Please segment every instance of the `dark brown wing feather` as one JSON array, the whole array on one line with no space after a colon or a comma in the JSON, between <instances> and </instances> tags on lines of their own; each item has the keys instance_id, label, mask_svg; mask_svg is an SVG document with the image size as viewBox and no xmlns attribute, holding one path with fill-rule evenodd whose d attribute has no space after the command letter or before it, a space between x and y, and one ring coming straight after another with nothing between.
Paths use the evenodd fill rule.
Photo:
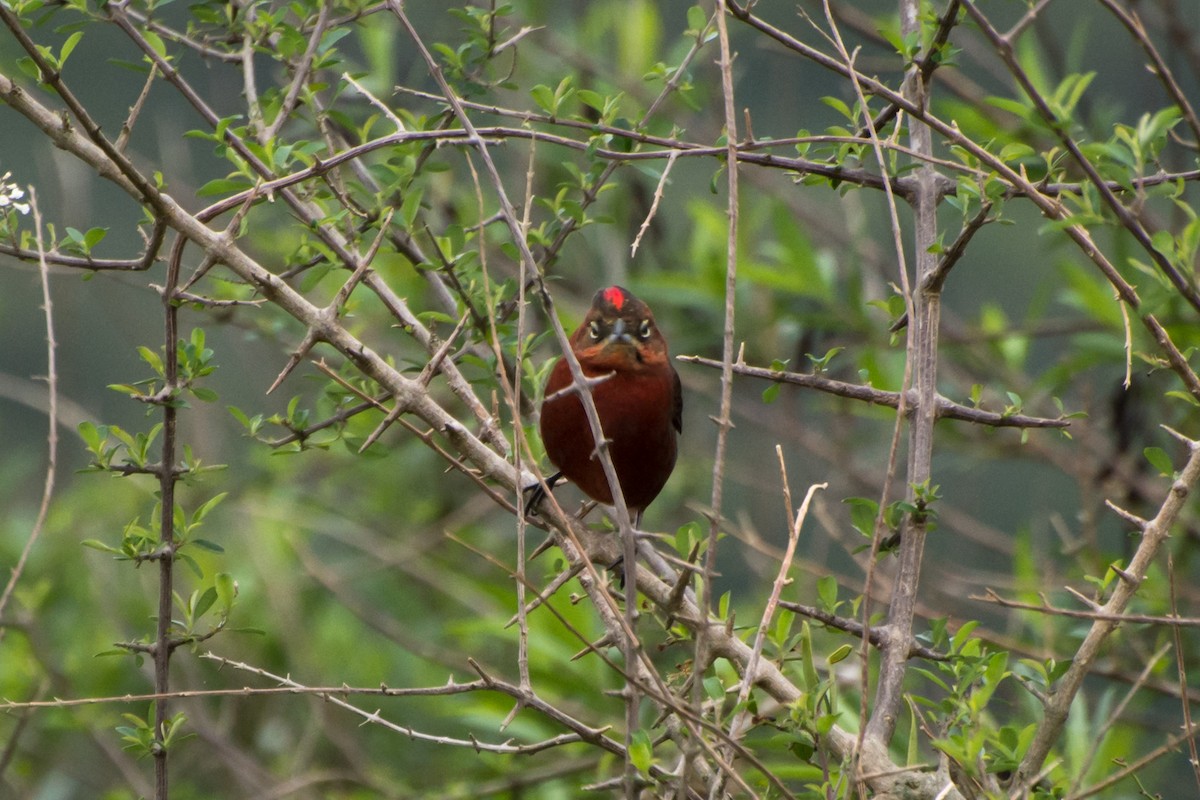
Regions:
<instances>
[{"instance_id":1,"label":"dark brown wing feather","mask_svg":"<svg viewBox=\"0 0 1200 800\"><path fill-rule=\"evenodd\" d=\"M673 401L673 411L672 422L674 427L677 432L682 433L682 419L683 403L681 382L677 371L672 366L674 396Z\"/></svg>"}]
</instances>

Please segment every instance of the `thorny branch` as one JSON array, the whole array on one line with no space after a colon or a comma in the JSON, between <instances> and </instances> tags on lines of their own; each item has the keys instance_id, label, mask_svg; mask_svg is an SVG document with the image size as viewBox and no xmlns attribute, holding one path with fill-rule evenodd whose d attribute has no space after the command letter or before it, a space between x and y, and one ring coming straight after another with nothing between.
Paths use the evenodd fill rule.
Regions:
<instances>
[{"instance_id":1,"label":"thorny branch","mask_svg":"<svg viewBox=\"0 0 1200 800\"><path fill-rule=\"evenodd\" d=\"M1015 791L1025 791L1031 786L1064 726L1071 706L1103 643L1117 626L1128 605L1145 579L1147 572L1183 509L1186 500L1200 480L1200 443L1176 435L1189 449L1189 458L1170 488L1155 517L1147 522L1141 532L1141 541L1126 567L1122 570L1109 598L1097 611L1098 615L1071 660L1071 666L1055 685L1045 704L1044 717L1019 767L1012 777L1011 786Z\"/></svg>"},{"instance_id":2,"label":"thorny branch","mask_svg":"<svg viewBox=\"0 0 1200 800\"><path fill-rule=\"evenodd\" d=\"M894 408L900 408L900 393L876 389L870 386L848 383L817 374L788 372L735 363L733 368L734 374L780 383L802 386L833 395L862 401L868 404ZM1068 428L1071 422L1064 418L1044 418L1006 412L993 412L958 404L938 394L936 400L936 413L939 418L955 419L993 427L1036 428ZM716 369L722 367L719 361L698 356L680 355L677 360ZM905 409L911 414L911 404Z\"/></svg>"},{"instance_id":3,"label":"thorny branch","mask_svg":"<svg viewBox=\"0 0 1200 800\"><path fill-rule=\"evenodd\" d=\"M486 487L497 484L516 494L535 477L511 467L507 442L493 414L459 373L451 347L455 336L442 343L371 268L372 256L385 238L412 259L425 261L412 241L398 242L388 218L366 221L357 233L366 233L369 224L378 224L377 239L365 254L356 249L350 236L322 223L322 211L307 200L301 188L309 181L331 178L342 165L360 169L369 155L405 142L424 140L431 147L450 144L472 149L487 161L489 146L522 138L589 153L609 162L599 181L591 188L587 203L594 199L600 186L619 166L642 160L663 159L669 167L681 158L725 159L728 172L731 216L726 291L725 359L719 361L689 356L681 360L723 370L721 411L718 419L722 441L731 421L727 398L735 375L793 383L836 395L899 409L925 429L931 429L934 418L947 417L995 427L1067 427L1068 421L972 409L956 404L937 394L933 380L937 354L937 295L950 269L987 218L988 205L965 228L936 268L928 257L917 268L916 294L922 294L915 313L916 341L923 349L917 354L916 389L903 394L835 381L820 375L804 375L760 369L733 362L733 316L737 253L736 230L738 165L790 170L800 175L817 175L836 182L888 190L924 209L915 252L927 252L929 211L933 203L955 191L955 181L936 172L934 168L959 169L977 178L992 170L1004 184L1005 196L1022 196L1031 200L1047 218L1065 223L1067 234L1114 286L1122 302L1137 313L1170 365L1193 395L1200 398L1200 383L1182 351L1156 317L1141 310L1139 295L1098 247L1085 227L1074 223L1058 195L1078 193L1085 187L1094 188L1180 293L1196 305L1189 278L1166 260L1152 240L1152 233L1126 208L1120 195L1127 187L1101 179L1063 131L1059 131L1064 145L1076 158L1089 179L1083 184L1032 183L1025 174L975 144L929 111L922 90L938 62L930 58L916 59L905 93L898 92L880 81L858 72L854 58L844 51L835 59L803 44L753 15L753 3L718 2L717 24L722 41L721 71L726 105L724 118L729 138L723 147L704 146L678 138L654 137L637 127L626 129L580 123L491 106L459 101L451 87L443 84L443 94L434 96L455 106L445 120L461 119L462 129L441 128L433 131L402 131L338 150L331 142L329 152L304 169L281 176L232 131L225 128L226 140L262 178L259 184L194 215L162 192L124 156L124 137L113 146L53 68L38 53L10 16L4 19L68 109L75 122L44 105L0 74L0 94L11 108L26 116L49 138L154 211L155 225L144 256L136 259L92 259L54 252L41 254L48 263L89 270L135 270L148 268L156 261L166 227L180 234L180 249L186 240L204 252L205 268L222 265L302 324L306 333L293 361L298 364L310 348L328 345L381 388L378 398L338 412L327 424L339 423L358 411L375 408L391 399L390 419L410 416L420 421L420 427L403 420L421 439L444 455L452 465ZM922 165L915 173L888 175L882 159L876 172L774 154L770 149L802 142L831 142L836 137L798 137L793 140L739 142L736 133L732 88L733 58L721 9L800 54L852 80L867 92L890 102L885 112L874 117L869 134L855 137L859 144L872 144L914 157ZM698 700L690 710L673 705L651 663L638 651L632 616L639 590L668 618L680 621L697 639L696 670L703 670L717 655L729 659L744 675L745 693L755 686L782 703L796 701L800 690L773 664L763 660L758 649L748 647L709 613L711 596L699 604L681 588L690 584L690 573L681 579L679 570L665 563L637 564L631 549L625 551L628 579L626 617L622 619L592 562L615 557L611 542L600 541L555 507L551 516L559 542L597 608L611 640L629 644L624 667L631 685L667 709L690 742L704 739L703 707ZM240 214L279 195L299 218L312 227L352 276L330 306L318 306L248 254L238 243L234 225L216 232L207 223L230 210ZM1056 738L1070 702L1100 642L1115 623L1144 621L1184 626L1195 620L1130 616L1116 605L1122 589L1128 589L1122 603L1127 603L1179 510L1179 503L1196 481L1196 443L1188 442L1192 455L1156 518L1145 525L1142 543L1112 597L1100 610L1073 612L1048 607L1038 609L1092 620L1092 629L1071 670L1048 699L1046 718L1018 776L1017 788L1027 788ZM424 346L430 357L420 379L413 380L395 368L388 358L351 333L339 317L349 296L360 283L383 301L394 318ZM235 52L145 19L126 6L108 8L114 22L155 62L155 66L214 128L219 123L215 114L130 20L155 31L164 38L203 55L238 63L247 71L246 90L253 90L252 46ZM901 785L920 788L930 795L948 796L951 786L935 785L932 775L906 775L894 765L885 748L894 720L875 724L876 735L861 743L860 767L869 785L883 797ZM323 31L347 20L330 18L328 5L322 5L318 16L301 27L309 45L296 63L277 117L259 136L275 135L297 105L306 84L312 77L314 52ZM780 605L858 636L887 651L893 663L914 656L934 658L939 654L917 647L905 631L900 635L828 615L806 606L784 602ZM933 157L928 139L917 139L907 148L877 139L879 127L902 114L917 122L911 130L937 133L945 142L962 147L978 159L983 169L962 167ZM464 109L512 117L562 131L594 131L654 149L627 151L594 146L594 142L573 138L569 135L502 126L472 128ZM513 208L507 207L496 218L508 223L530 275L537 275L553 259L574 227L574 222L564 226L556 240L535 260ZM435 368L445 374L457 396L467 403L481 430L472 432L430 394L428 380ZM962 3L993 43L1012 74L1021 79L1020 66L1012 59L1012 41L1033 18L1032 13L1007 35L994 30L972 2ZM1146 51L1168 91L1179 88L1136 18L1106 0L1105 4L1127 26ZM177 292L179 254L176 250L170 264L172 271L161 292L167 307L166 351L172 352L176 331L171 303L181 299L206 302L203 296ZM628 740L624 745L578 722L573 741L588 741L628 761ZM960 2L951 0L938 22L931 51L948 42L958 22ZM854 738L835 725L823 743L834 757L845 758L856 750ZM1160 183L1197 180L1198 174L1192 171L1175 174L1162 173L1133 181L1134 190ZM163 468L145 470L160 477L166 508L177 471ZM400 1L364 8L363 15L390 10L407 23ZM1172 93L1194 131L1198 126L1194 113L1179 90ZM511 693L522 704L536 702L526 686L497 689ZM714 535L721 517L720 482L714 481L713 526ZM35 258L35 252L5 243L0 251L22 258ZM910 463L910 476L915 484L929 475L928 465ZM488 162L490 183L507 204L500 176ZM914 441L909 457L926 459L928 441ZM161 464L174 464L173 439L166 437ZM153 697L164 700L188 695L165 691L165 675ZM916 544L911 546L917 555L909 558L914 589L920 559ZM169 597L170 557L158 559L165 572L163 584ZM706 772L711 787L721 785L726 764L718 764L718 779ZM628 548L635 542L625 514L621 522ZM627 736L636 728L636 700L628 705L631 710ZM552 315L555 306L543 282L538 286ZM709 591L714 571L711 560L705 569L705 592ZM160 656L164 662L171 648L158 646L146 650ZM633 792L634 776L631 769L625 775L626 793ZM160 628L169 618L169 601L159 614ZM711 750L689 752L693 758L713 757ZM480 743L446 740L442 743L479 747ZM481 681L494 689L502 685L486 675ZM369 722L385 724L380 716L363 713ZM170 520L162 520L164 536L169 539ZM418 735L410 729L395 725L395 729L408 735ZM720 446L716 460L719 468L725 463ZM699 39L687 61L703 48ZM708 558L715 559L715 539L710 545ZM429 61L435 75L440 77L433 59ZM670 779L661 769L654 777ZM547 747L568 743L555 739ZM283 688L308 691L294 684ZM167 705L161 702L159 723ZM420 45L420 37L411 29L415 41ZM881 699L880 708L892 704ZM690 758L683 770L685 781Z\"/></svg>"}]
</instances>

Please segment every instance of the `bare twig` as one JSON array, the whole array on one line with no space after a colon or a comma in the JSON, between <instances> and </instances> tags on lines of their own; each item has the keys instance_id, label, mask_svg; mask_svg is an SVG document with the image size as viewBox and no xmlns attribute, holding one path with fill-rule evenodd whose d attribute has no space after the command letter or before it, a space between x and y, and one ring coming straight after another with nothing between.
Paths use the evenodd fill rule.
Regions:
<instances>
[{"instance_id":1,"label":"bare twig","mask_svg":"<svg viewBox=\"0 0 1200 800\"><path fill-rule=\"evenodd\" d=\"M732 72L733 62L725 10L729 5L729 0L717 0L715 16L720 52L718 66L720 70L723 105L723 125L726 144L726 212L728 219L726 238L721 386L719 406L716 416L712 418L717 427L710 506L712 510L709 525L702 577L701 607L707 613L713 602L713 581L717 568L716 564L724 491L724 481L729 432L733 426L730 413L732 401L738 245L739 200L738 134ZM704 670L709 662L707 627L701 627L695 635L694 662L696 670ZM694 713L700 713L703 698L702 681L694 680L692 686L691 702ZM710 800L718 796L724 781L719 779L712 782ZM681 784L685 783L690 767L690 754L686 753ZM753 672L743 678L748 685L753 685Z\"/></svg>"},{"instance_id":2,"label":"bare twig","mask_svg":"<svg viewBox=\"0 0 1200 800\"><path fill-rule=\"evenodd\" d=\"M1200 787L1200 757L1195 740L1196 727L1191 716L1190 701L1187 695L1188 684L1182 633L1179 627L1174 627L1172 631L1178 677L1181 695L1182 714L1184 722L1184 734L1187 738L1190 765L1198 787ZM1178 617L1176 582L1173 556L1168 553L1168 566L1169 588L1172 615Z\"/></svg>"},{"instance_id":3,"label":"bare twig","mask_svg":"<svg viewBox=\"0 0 1200 800\"><path fill-rule=\"evenodd\" d=\"M755 637L750 660L746 669L748 674L754 674L772 620L777 608L781 606L781 595L784 588L790 581L789 574L802 526L807 516L810 503L817 490L827 488L827 482L810 486L801 505L789 527L788 543L769 597L762 614ZM741 710L730 723L730 738L736 738L744 735L749 718L749 711L743 707L749 698L751 684L747 681L742 681L736 704ZM781 463L781 470L786 484L786 473L783 463L782 447L777 446L776 451Z\"/></svg>"},{"instance_id":4,"label":"bare twig","mask_svg":"<svg viewBox=\"0 0 1200 800\"><path fill-rule=\"evenodd\" d=\"M1094 620L1083 641L1072 657L1070 667L1055 685L1053 693L1045 708L1045 715L1020 765L1013 775L1011 787L1019 792L1027 789L1040 771L1046 757L1065 724L1071 704L1090 670L1102 644L1116 627L1119 619L1136 593L1151 563L1166 540L1189 494L1200 480L1200 444L1189 442L1189 459L1171 487L1158 512L1142 532L1141 541L1124 572L1133 579L1116 581L1110 597L1101 610L1103 617Z\"/></svg>"},{"instance_id":5,"label":"bare twig","mask_svg":"<svg viewBox=\"0 0 1200 800\"><path fill-rule=\"evenodd\" d=\"M818 374L796 373L751 366L738 363L732 368L735 374L782 383L802 386L834 395L892 408L900 408L901 393L876 389L872 387L840 381ZM1070 426L1070 420L1036 417L1020 414L992 412L959 404L939 395L935 398L937 418L955 419L993 427L1038 428L1066 428ZM698 356L680 355L677 360L713 368L722 367L719 361ZM911 404L906 404L906 410L911 414Z\"/></svg>"},{"instance_id":6,"label":"bare twig","mask_svg":"<svg viewBox=\"0 0 1200 800\"><path fill-rule=\"evenodd\" d=\"M44 529L55 484L58 453L58 379L56 355L57 345L55 337L53 307L49 284L49 267L45 257L42 219L35 189L29 186L29 201L34 220L37 249L40 255L39 270L46 335L48 401L46 408L49 426L47 437L47 463L41 500L33 526L0 596L0 619L4 619L4 612L23 573L34 546ZM4 638L8 628L0 624L0 643Z\"/></svg>"},{"instance_id":7,"label":"bare twig","mask_svg":"<svg viewBox=\"0 0 1200 800\"><path fill-rule=\"evenodd\" d=\"M1146 615L1125 613L1114 614L1099 610L1091 611L1056 607L1044 602L1040 605L1005 599L989 589L984 595L971 595L968 599L995 604L1002 607L1033 611L1050 615L1079 619L1100 620L1118 624L1126 623L1169 626L1175 628L1183 628L1200 627L1200 618ZM1093 603L1098 610L1105 606Z\"/></svg>"},{"instance_id":8,"label":"bare twig","mask_svg":"<svg viewBox=\"0 0 1200 800\"><path fill-rule=\"evenodd\" d=\"M631 258L636 256L639 245L644 235L648 229L656 213L664 193L670 171L674 164L678 154L678 150L672 150L655 189L651 207L641 225L631 246Z\"/></svg>"}]
</instances>

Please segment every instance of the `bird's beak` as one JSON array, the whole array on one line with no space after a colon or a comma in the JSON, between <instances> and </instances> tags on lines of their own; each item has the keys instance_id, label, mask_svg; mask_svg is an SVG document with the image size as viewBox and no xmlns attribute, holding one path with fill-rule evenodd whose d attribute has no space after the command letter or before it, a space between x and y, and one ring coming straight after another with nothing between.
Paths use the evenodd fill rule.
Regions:
<instances>
[{"instance_id":1,"label":"bird's beak","mask_svg":"<svg viewBox=\"0 0 1200 800\"><path fill-rule=\"evenodd\" d=\"M608 336L605 341L606 347L615 345L626 346L636 346L633 336L626 330L626 325L624 319L617 319Z\"/></svg>"}]
</instances>

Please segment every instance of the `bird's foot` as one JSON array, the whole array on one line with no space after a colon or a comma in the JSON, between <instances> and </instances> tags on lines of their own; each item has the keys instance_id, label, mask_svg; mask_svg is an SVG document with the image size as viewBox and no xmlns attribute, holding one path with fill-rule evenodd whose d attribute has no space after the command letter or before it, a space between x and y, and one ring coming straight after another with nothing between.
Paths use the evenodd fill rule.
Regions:
<instances>
[{"instance_id":1,"label":"bird's foot","mask_svg":"<svg viewBox=\"0 0 1200 800\"><path fill-rule=\"evenodd\" d=\"M547 490L552 491L562 478L562 472L558 472L546 478L544 484L539 482L523 488L523 494L527 497L523 510L526 517L537 516L537 507L547 496Z\"/></svg>"}]
</instances>

